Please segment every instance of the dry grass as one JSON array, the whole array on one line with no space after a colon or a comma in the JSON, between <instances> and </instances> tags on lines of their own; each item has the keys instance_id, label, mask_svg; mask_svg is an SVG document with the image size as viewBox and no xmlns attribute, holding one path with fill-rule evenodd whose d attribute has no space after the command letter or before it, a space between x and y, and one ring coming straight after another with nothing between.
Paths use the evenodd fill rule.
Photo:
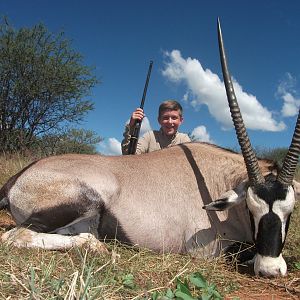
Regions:
<instances>
[{"instance_id":1,"label":"dry grass","mask_svg":"<svg viewBox=\"0 0 300 300\"><path fill-rule=\"evenodd\" d=\"M110 255L97 253L96 255L84 249L74 249L68 252L44 251L39 250L17 249L2 245L0 249L1 256L0 287L0 299L25 299L29 298L36 299L148 299L153 291L160 291L174 286L175 279L179 276L183 277L195 271L199 271L212 280L217 281L227 289L232 289L232 284L221 272L215 272L223 267L223 262L216 260L212 261L195 259L188 256L170 254L160 255L144 249L136 249L115 243L106 245L110 251ZM126 279L129 275L133 275L133 280L126 284Z\"/></svg>"},{"instance_id":2,"label":"dry grass","mask_svg":"<svg viewBox=\"0 0 300 300\"><path fill-rule=\"evenodd\" d=\"M297 271L289 264L289 274L286 278L263 279L247 274L239 273L234 266L228 266L223 258L207 260L187 255L166 254L160 255L145 249L137 249L115 243L107 245L110 254L93 253L83 249L74 249L64 252L22 249L11 248L5 245L0 245L0 261L1 265L0 278L0 299L7 299L150 299L153 291L164 291L169 287L174 289L177 277L183 279L195 272L201 272L208 281L216 284L220 293L228 299L284 299L295 299L300 296L300 270ZM126 285L126 279L131 274L133 279Z\"/></svg>"},{"instance_id":3,"label":"dry grass","mask_svg":"<svg viewBox=\"0 0 300 300\"><path fill-rule=\"evenodd\" d=\"M2 154L0 157L0 186L2 186L11 176L15 174L35 159L31 158L25 158L20 155L16 153L17 154Z\"/></svg>"},{"instance_id":4,"label":"dry grass","mask_svg":"<svg viewBox=\"0 0 300 300\"><path fill-rule=\"evenodd\" d=\"M195 255L157 254L145 249L124 246L116 242L107 245L110 254L98 253L93 253L85 249L74 249L64 252L23 249L18 249L5 245L0 245L0 299L112 299L150 299L154 291L164 291L168 288L175 288L177 276L183 280L196 271L202 273L209 282L215 283L220 293L227 299L300 299L300 270L296 267L300 262L300 233L298 229L300 224L300 204L299 202L293 214L284 253L288 265L289 273L287 277L281 278L265 279L256 277L251 274L251 269L234 264L228 265L223 257L216 259L204 259ZM10 175L30 162L17 157L5 157L0 163L1 168L0 182L4 182ZM12 221L6 211L1 211L0 216L0 233L12 226Z\"/></svg>"}]
</instances>

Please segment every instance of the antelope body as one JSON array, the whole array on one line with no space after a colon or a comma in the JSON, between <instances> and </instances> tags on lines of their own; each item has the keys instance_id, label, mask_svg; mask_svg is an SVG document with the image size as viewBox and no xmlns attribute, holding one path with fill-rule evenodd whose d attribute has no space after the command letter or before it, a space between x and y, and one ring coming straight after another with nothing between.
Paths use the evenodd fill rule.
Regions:
<instances>
[{"instance_id":1,"label":"antelope body","mask_svg":"<svg viewBox=\"0 0 300 300\"><path fill-rule=\"evenodd\" d=\"M285 275L287 271L286 264L281 254L289 224L289 219L295 205L295 192L293 188L293 178L300 151L300 120L299 115L290 148L279 174L273 175L270 171L273 166L271 162L257 160L247 135L235 96L227 65L221 32L219 24L218 31L222 67L227 96L242 155L211 145L200 143L189 143L139 156L108 157L97 155L68 155L45 158L32 164L10 179L0 190L2 203L7 202L11 213L18 226L2 235L2 239L20 247L40 247L48 249L66 248L84 243L88 240L95 249L102 249L102 245L98 239L116 238L124 242L145 247L161 252L186 252L197 248L202 250L204 255L217 255L235 241L255 241L257 252L254 262L255 273L268 276Z\"/></svg>"},{"instance_id":2,"label":"antelope body","mask_svg":"<svg viewBox=\"0 0 300 300\"><path fill-rule=\"evenodd\" d=\"M242 156L208 144L191 143L139 156L111 157L96 155L68 155L46 158L33 164L16 178L13 179L14 183L7 193L10 205L10 210L18 225L40 232L53 232L72 234L87 230L102 239L117 238L122 241L159 251L167 251L184 252L198 245L207 247L204 254L219 254L220 250L233 241L251 241L251 234L249 217L244 203L227 212L209 212L201 208L223 193L237 186L247 175ZM27 246L31 245L26 240Z\"/></svg>"}]
</instances>

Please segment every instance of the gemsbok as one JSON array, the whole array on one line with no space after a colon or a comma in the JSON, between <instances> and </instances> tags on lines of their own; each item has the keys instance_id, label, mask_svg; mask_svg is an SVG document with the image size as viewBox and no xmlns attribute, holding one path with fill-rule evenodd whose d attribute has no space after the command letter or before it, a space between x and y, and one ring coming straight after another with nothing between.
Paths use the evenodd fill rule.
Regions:
<instances>
[{"instance_id":1,"label":"gemsbok","mask_svg":"<svg viewBox=\"0 0 300 300\"><path fill-rule=\"evenodd\" d=\"M251 241L255 243L254 272L259 275L268 276L286 275L287 265L282 256L282 251L288 229L290 217L295 204L297 184L293 179L300 151L300 119L299 114L291 144L281 170L274 172L275 164L266 160L258 160L250 143L237 102L227 65L220 25L218 20L218 37L223 76L231 114L242 153L238 154L214 145L197 142L187 143L147 154L133 156L71 155L53 156L36 161L9 179L0 191L1 207L7 207L18 226L2 234L2 240L18 247L38 247L46 249L64 249L88 243L95 249L104 250L102 240L115 238L123 242L148 248L160 252L186 252L195 249L208 256L217 256L236 241Z\"/></svg>"}]
</instances>

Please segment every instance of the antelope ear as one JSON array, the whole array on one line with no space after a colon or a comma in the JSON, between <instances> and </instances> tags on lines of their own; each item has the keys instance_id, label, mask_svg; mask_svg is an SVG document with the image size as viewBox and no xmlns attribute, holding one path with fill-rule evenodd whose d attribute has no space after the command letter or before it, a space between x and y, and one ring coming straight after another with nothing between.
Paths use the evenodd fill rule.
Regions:
<instances>
[{"instance_id":1,"label":"antelope ear","mask_svg":"<svg viewBox=\"0 0 300 300\"><path fill-rule=\"evenodd\" d=\"M230 190L225 193L218 199L208 204L203 206L203 209L208 210L218 211L222 211L227 210L236 205L237 205L246 199L246 186L247 186L245 182L243 182L234 189Z\"/></svg>"}]
</instances>

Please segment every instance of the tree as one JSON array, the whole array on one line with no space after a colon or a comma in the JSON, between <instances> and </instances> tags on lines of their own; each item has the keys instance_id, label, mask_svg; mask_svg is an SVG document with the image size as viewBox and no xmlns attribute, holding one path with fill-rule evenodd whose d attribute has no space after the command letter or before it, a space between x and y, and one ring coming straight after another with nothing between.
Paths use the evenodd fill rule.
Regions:
<instances>
[{"instance_id":1,"label":"tree","mask_svg":"<svg viewBox=\"0 0 300 300\"><path fill-rule=\"evenodd\" d=\"M103 139L99 137L96 133L90 130L78 129L72 128L67 130L56 133L43 135L43 137L35 140L35 141L32 145L32 149L34 149L34 152L40 154L40 156L50 155L54 155L68 153L94 154L98 153L96 147Z\"/></svg>"},{"instance_id":2,"label":"tree","mask_svg":"<svg viewBox=\"0 0 300 300\"><path fill-rule=\"evenodd\" d=\"M56 35L49 32L43 24L39 24L31 28L14 29L4 18L0 26L0 150L19 150L27 147L38 137L54 132L71 123L79 123L87 113L93 109L93 103L86 99L91 89L98 81L92 73L92 68L82 65L82 55L71 49L71 42L65 38L63 31Z\"/></svg>"}]
</instances>

